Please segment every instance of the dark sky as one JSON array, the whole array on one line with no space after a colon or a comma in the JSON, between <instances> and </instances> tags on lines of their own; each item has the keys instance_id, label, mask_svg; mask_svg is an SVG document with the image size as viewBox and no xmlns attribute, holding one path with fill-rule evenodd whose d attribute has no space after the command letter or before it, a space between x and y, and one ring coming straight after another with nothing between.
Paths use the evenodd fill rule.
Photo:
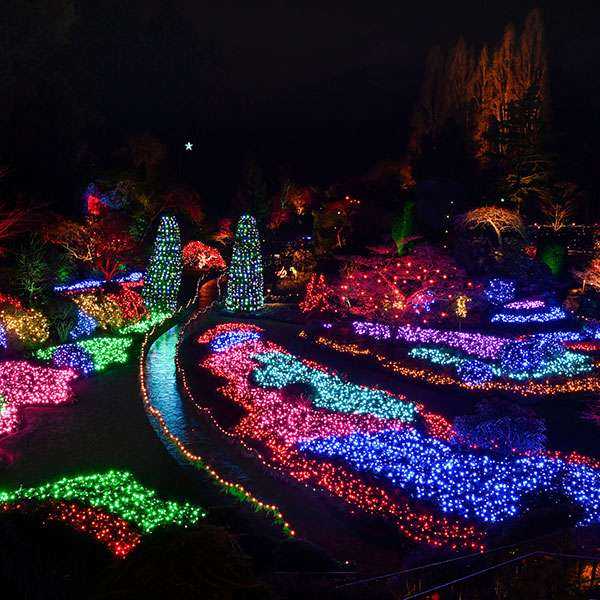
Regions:
<instances>
[{"instance_id":1,"label":"dark sky","mask_svg":"<svg viewBox=\"0 0 600 600\"><path fill-rule=\"evenodd\" d=\"M267 92L338 76L348 70L378 64L396 65L399 71L420 68L427 49L434 44L449 45L461 34L471 43L495 42L501 35L504 25L510 21L521 24L530 8L539 5L543 9L551 52L556 63L581 71L600 64L600 44L598 32L599 6L594 2L535 2L507 0L484 2L440 1L322 0L273 1L255 0L222 0L218 2L201 3L196 0L183 0L184 9L202 34L213 37L224 51L233 83L240 91Z\"/></svg>"}]
</instances>

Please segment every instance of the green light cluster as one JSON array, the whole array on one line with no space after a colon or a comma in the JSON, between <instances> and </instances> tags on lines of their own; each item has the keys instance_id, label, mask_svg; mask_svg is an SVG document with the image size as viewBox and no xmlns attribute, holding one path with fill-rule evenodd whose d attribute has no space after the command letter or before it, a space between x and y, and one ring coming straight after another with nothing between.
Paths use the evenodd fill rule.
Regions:
<instances>
[{"instance_id":1,"label":"green light cluster","mask_svg":"<svg viewBox=\"0 0 600 600\"><path fill-rule=\"evenodd\" d=\"M411 421L415 418L416 409L415 405L385 391L359 385L345 381L338 376L306 365L292 355L276 352L269 352L253 356L262 366L253 372L254 379L260 386L280 389L293 384L307 384L313 389L313 403L316 407L334 411L359 414L371 414L379 417Z\"/></svg>"},{"instance_id":2,"label":"green light cluster","mask_svg":"<svg viewBox=\"0 0 600 600\"><path fill-rule=\"evenodd\" d=\"M535 379L542 379L552 377L570 377L591 372L593 368L588 357L572 352L567 351L547 361L532 371L522 372L507 371L496 365L489 365L495 377L523 381ZM425 360L431 363L443 366L452 366L457 367L470 361L471 359L454 352L437 348L417 347L409 351L409 356L416 359Z\"/></svg>"},{"instance_id":3,"label":"green light cluster","mask_svg":"<svg viewBox=\"0 0 600 600\"><path fill-rule=\"evenodd\" d=\"M150 262L146 273L144 286L142 292L146 305L150 310L167 311L174 311L177 306L177 301L182 275L182 254L180 230L176 219L172 216L162 216L159 225Z\"/></svg>"},{"instance_id":4,"label":"green light cluster","mask_svg":"<svg viewBox=\"0 0 600 600\"><path fill-rule=\"evenodd\" d=\"M114 364L126 364L129 358L129 352L133 341L131 337L98 337L79 341L73 344L88 352L94 364L94 371L101 371ZM54 353L61 346L54 346L38 350L33 353L35 358L46 361L51 361Z\"/></svg>"},{"instance_id":5,"label":"green light cluster","mask_svg":"<svg viewBox=\"0 0 600 600\"><path fill-rule=\"evenodd\" d=\"M119 334L125 335L132 334L144 334L155 326L160 324L172 315L172 312L162 311L152 311L149 316L139 321L122 327L117 330Z\"/></svg>"},{"instance_id":6,"label":"green light cluster","mask_svg":"<svg viewBox=\"0 0 600 600\"><path fill-rule=\"evenodd\" d=\"M13 503L24 500L51 501L73 501L85 503L91 506L104 509L136 525L142 532L147 533L160 526L173 524L181 526L191 526L207 514L199 507L188 503L180 503L173 501L165 501L158 498L155 491L141 485L130 472L111 470L105 473L71 477L66 477L55 482L29 488L22 487L10 492L0 492L0 503Z\"/></svg>"},{"instance_id":7,"label":"green light cluster","mask_svg":"<svg viewBox=\"0 0 600 600\"><path fill-rule=\"evenodd\" d=\"M228 278L226 300L226 309L233 312L253 312L259 310L264 306L263 273L259 235L254 217L247 215L243 215L238 222L231 261L227 272Z\"/></svg>"}]
</instances>

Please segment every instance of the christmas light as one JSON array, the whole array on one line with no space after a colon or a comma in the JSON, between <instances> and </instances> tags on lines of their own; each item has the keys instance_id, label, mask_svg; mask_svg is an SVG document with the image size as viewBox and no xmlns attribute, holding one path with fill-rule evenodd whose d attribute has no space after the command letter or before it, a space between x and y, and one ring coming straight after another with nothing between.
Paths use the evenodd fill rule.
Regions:
<instances>
[{"instance_id":1,"label":"christmas light","mask_svg":"<svg viewBox=\"0 0 600 600\"><path fill-rule=\"evenodd\" d=\"M494 314L491 318L491 323L505 323L512 324L535 323L544 323L564 319L569 316L562 307L553 306L541 311L530 312L530 311L523 313L515 311L508 312L504 311Z\"/></svg>"},{"instance_id":2,"label":"christmas light","mask_svg":"<svg viewBox=\"0 0 600 600\"><path fill-rule=\"evenodd\" d=\"M317 344L338 352L356 355L367 355L372 357L384 368L409 379L413 379L433 385L458 387L470 391L496 392L500 391L525 396L549 396L580 393L600 393L600 377L594 374L581 376L564 381L549 381L543 382L529 381L525 382L496 380L479 384L465 382L455 377L437 372L429 368L416 367L409 361L392 360L378 351L360 347L356 344L348 344L334 341L324 336L317 336L312 339ZM308 338L307 332L299 332L301 337Z\"/></svg>"},{"instance_id":3,"label":"christmas light","mask_svg":"<svg viewBox=\"0 0 600 600\"><path fill-rule=\"evenodd\" d=\"M49 337L49 326L48 319L39 311L32 309L25 309L18 311L11 309L0 311L0 320L3 324L5 330L9 337L13 336L19 342L25 346L32 347L40 345L47 341Z\"/></svg>"},{"instance_id":4,"label":"christmas light","mask_svg":"<svg viewBox=\"0 0 600 600\"><path fill-rule=\"evenodd\" d=\"M264 464L304 484L323 489L345 501L349 506L391 518L403 533L416 541L429 543L437 546L446 545L452 548L464 547L472 549L482 549L481 533L468 524L436 516L423 509L417 509L407 502L392 496L382 487L365 483L358 474L332 463L307 458L295 447L298 441L311 439L327 430L336 432L371 431L392 426L402 428L408 426L398 419L382 419L369 414L340 413L312 407L286 391L263 389L252 384L250 374L255 380L264 367L260 363L260 356L287 355L284 350L270 342L254 339L232 345L223 351L211 353L201 364L228 383L220 389L224 395L243 408L246 414L231 432L220 426L208 408L194 400L200 410L209 416L218 429L226 435L235 437ZM442 417L426 415L426 426L447 436L449 432ZM319 371L328 375L318 364L303 364L311 369L310 376ZM266 448L266 453L253 450L254 443L259 443ZM202 336L209 344L212 338L210 330Z\"/></svg>"},{"instance_id":5,"label":"christmas light","mask_svg":"<svg viewBox=\"0 0 600 600\"><path fill-rule=\"evenodd\" d=\"M0 348L3 349L7 349L8 347L8 336L6 330L2 324L0 324Z\"/></svg>"},{"instance_id":6,"label":"christmas light","mask_svg":"<svg viewBox=\"0 0 600 600\"><path fill-rule=\"evenodd\" d=\"M284 532L293 537L295 532L284 518L280 510L276 505L267 503L254 496L244 485L230 481L222 477L219 472L209 465L204 458L193 452L180 437L176 436L169 427L165 417L153 402L148 391L146 380L147 374L145 366L145 360L147 352L148 336L146 336L142 344L139 367L139 382L144 406L149 415L155 420L162 433L186 461L188 461L197 468L202 470L211 478L227 493L242 501L248 502L255 510L264 512L273 517L275 523L281 525ZM172 350L173 355L167 354L164 359L170 364L174 360L176 365L176 369L181 379L184 390L192 402L194 401L185 374L181 369L176 352L176 346L166 345L162 350ZM160 378L172 377L171 381L161 381L161 386L171 382L177 390L175 378L176 374L170 370L160 369ZM179 343L188 325L200 314L208 309L201 309L192 315L180 330ZM225 326L218 331L226 331L232 329ZM255 326L246 325L247 328L261 329Z\"/></svg>"},{"instance_id":7,"label":"christmas light","mask_svg":"<svg viewBox=\"0 0 600 600\"><path fill-rule=\"evenodd\" d=\"M225 305L227 310L234 312L253 312L261 309L264 305L262 260L261 256L259 235L254 217L245 214L239 220L236 231L232 257L227 273L228 279Z\"/></svg>"},{"instance_id":8,"label":"christmas light","mask_svg":"<svg viewBox=\"0 0 600 600\"><path fill-rule=\"evenodd\" d=\"M52 355L52 365L57 368L69 368L81 375L86 376L94 372L94 364L89 353L82 348L74 344L66 344L57 348Z\"/></svg>"},{"instance_id":9,"label":"christmas light","mask_svg":"<svg viewBox=\"0 0 600 600\"><path fill-rule=\"evenodd\" d=\"M56 293L78 293L93 290L101 287L108 282L103 279L87 279L63 285L58 285L53 288ZM111 282L117 282L123 284L143 285L143 272L133 272L128 274L118 276L112 279Z\"/></svg>"},{"instance_id":10,"label":"christmas light","mask_svg":"<svg viewBox=\"0 0 600 600\"><path fill-rule=\"evenodd\" d=\"M68 521L74 524L79 530L88 531L112 547L115 554L123 556L140 541L140 537L124 536L130 540L124 548L119 542L121 528L133 526L142 533L149 533L161 526L172 525L186 527L196 524L205 514L201 508L188 503L160 500L155 491L140 485L129 472L112 470L104 473L63 478L55 482L29 488L20 488L11 492L0 492L0 504L9 505L30 501L58 503L51 513L52 518ZM74 501L103 511L82 509L69 503ZM109 519L106 513L120 519L107 523ZM118 538L113 541L116 532ZM108 531L101 526L108 526Z\"/></svg>"},{"instance_id":11,"label":"christmas light","mask_svg":"<svg viewBox=\"0 0 600 600\"><path fill-rule=\"evenodd\" d=\"M270 352L253 356L262 367L253 372L254 380L263 387L274 387L280 389L292 384L304 384L310 386L313 392L312 399L315 406L338 412L346 412L356 414L366 413L385 418L394 418L403 421L412 421L415 415L415 406L403 397L394 395L382 390L378 390L344 381L338 376L307 365L291 355L280 352Z\"/></svg>"},{"instance_id":12,"label":"christmas light","mask_svg":"<svg viewBox=\"0 0 600 600\"><path fill-rule=\"evenodd\" d=\"M34 352L35 358L48 361L53 360L56 353L60 351L61 360L65 361L72 360L77 361L82 359L75 358L69 359L68 356L72 353L77 356L81 356L80 350L90 357L94 367L94 371L99 372L115 364L126 364L129 358L129 351L132 345L133 341L131 337L97 337L92 339L82 340L75 343L41 349Z\"/></svg>"},{"instance_id":13,"label":"christmas light","mask_svg":"<svg viewBox=\"0 0 600 600\"><path fill-rule=\"evenodd\" d=\"M524 496L536 492L549 491L562 493L583 509L584 515L580 525L600 523L600 472L583 465L570 464L563 461L539 456L533 457L513 456L502 458L459 451L447 443L424 436L413 429L402 431L388 431L373 433L356 433L342 437L334 437L299 443L300 449L329 458L341 458L359 472L367 472L386 479L393 485L421 500L436 504L445 513L453 513L467 519L475 519L490 523L500 522L521 512Z\"/></svg>"},{"instance_id":14,"label":"christmas light","mask_svg":"<svg viewBox=\"0 0 600 600\"><path fill-rule=\"evenodd\" d=\"M504 305L505 308L510 309L531 309L542 308L547 304L543 301L539 300L521 300L519 301L515 301Z\"/></svg>"},{"instance_id":15,"label":"christmas light","mask_svg":"<svg viewBox=\"0 0 600 600\"><path fill-rule=\"evenodd\" d=\"M69 339L74 340L91 336L97 328L98 323L95 319L80 308L77 309L77 319L75 324L69 334Z\"/></svg>"},{"instance_id":16,"label":"christmas light","mask_svg":"<svg viewBox=\"0 0 600 600\"><path fill-rule=\"evenodd\" d=\"M3 399L2 409L0 413L0 434L14 433L20 421L20 408L24 406L49 405L62 404L68 402L72 399L72 383L78 377L72 369L59 369L38 366L22 360L20 361L5 361L0 363L0 395Z\"/></svg>"},{"instance_id":17,"label":"christmas light","mask_svg":"<svg viewBox=\"0 0 600 600\"><path fill-rule=\"evenodd\" d=\"M142 292L146 305L149 309L163 312L175 310L181 282L182 268L182 257L180 233L179 226L174 216L162 216L159 225L154 245L153 253L147 270L145 284Z\"/></svg>"},{"instance_id":18,"label":"christmas light","mask_svg":"<svg viewBox=\"0 0 600 600\"><path fill-rule=\"evenodd\" d=\"M118 329L117 332L122 335L139 334L145 333L163 322L171 316L172 312L157 311L153 311L140 321L126 325Z\"/></svg>"},{"instance_id":19,"label":"christmas light","mask_svg":"<svg viewBox=\"0 0 600 600\"><path fill-rule=\"evenodd\" d=\"M122 327L125 322L120 306L112 299L107 295L100 293L83 293L72 300L77 304L78 308L94 319L102 329L112 329Z\"/></svg>"},{"instance_id":20,"label":"christmas light","mask_svg":"<svg viewBox=\"0 0 600 600\"><path fill-rule=\"evenodd\" d=\"M514 281L495 278L489 280L484 290L484 294L491 304L504 304L511 301L515 295L515 286Z\"/></svg>"}]
</instances>

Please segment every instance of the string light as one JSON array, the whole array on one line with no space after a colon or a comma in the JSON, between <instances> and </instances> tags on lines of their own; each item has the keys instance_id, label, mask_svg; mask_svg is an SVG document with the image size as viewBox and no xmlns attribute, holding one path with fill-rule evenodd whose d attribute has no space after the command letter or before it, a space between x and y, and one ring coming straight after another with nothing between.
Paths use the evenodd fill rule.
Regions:
<instances>
[{"instance_id":1,"label":"string light","mask_svg":"<svg viewBox=\"0 0 600 600\"><path fill-rule=\"evenodd\" d=\"M34 365L26 361L5 361L0 363L0 395L3 399L3 405L0 414L0 434L9 434L15 432L21 419L19 410L24 406L49 405L63 404L72 400L72 384L77 377L76 373L70 369L58 369Z\"/></svg>"},{"instance_id":2,"label":"string light","mask_svg":"<svg viewBox=\"0 0 600 600\"><path fill-rule=\"evenodd\" d=\"M249 215L243 215L238 222L235 237L232 257L227 273L228 279L225 305L227 310L234 312L253 312L261 309L264 305L263 280L263 271L259 237L255 219Z\"/></svg>"},{"instance_id":3,"label":"string light","mask_svg":"<svg viewBox=\"0 0 600 600\"><path fill-rule=\"evenodd\" d=\"M295 532L284 518L282 513L276 505L267 503L261 500L248 491L242 484L232 482L222 477L217 470L210 466L204 458L190 450L181 438L175 435L169 427L166 419L159 409L153 404L148 391L146 380L145 358L149 339L147 334L142 344L139 366L139 382L144 406L147 412L156 422L165 438L171 443L184 459L188 461L197 468L202 470L210 477L227 493L241 500L249 503L255 510L265 512L273 517L275 523L280 524L284 532L293 537ZM191 401L194 401L186 378L175 351L174 356L177 371L181 379L184 391ZM208 309L201 309L192 315L180 330L177 347L180 343L187 326Z\"/></svg>"},{"instance_id":4,"label":"string light","mask_svg":"<svg viewBox=\"0 0 600 600\"><path fill-rule=\"evenodd\" d=\"M366 413L385 418L393 418L405 421L413 421L415 414L414 403L406 402L404 397L394 395L382 390L378 390L344 381L338 375L325 372L320 368L314 368L300 361L292 355L280 352L269 352L253 356L262 367L253 371L254 380L263 387L273 387L280 389L292 384L302 384L309 385L313 391L312 400L316 407L339 412L345 412L357 414Z\"/></svg>"},{"instance_id":5,"label":"string light","mask_svg":"<svg viewBox=\"0 0 600 600\"><path fill-rule=\"evenodd\" d=\"M78 296L73 299L78 308L94 319L102 329L118 328L124 325L125 320L120 307L116 302L107 295L100 293L85 293Z\"/></svg>"},{"instance_id":6,"label":"string light","mask_svg":"<svg viewBox=\"0 0 600 600\"><path fill-rule=\"evenodd\" d=\"M515 301L504 305L505 308L510 309L527 309L525 310L541 308L547 304L541 300L525 300Z\"/></svg>"},{"instance_id":7,"label":"string light","mask_svg":"<svg viewBox=\"0 0 600 600\"><path fill-rule=\"evenodd\" d=\"M177 305L177 298L181 284L182 268L182 255L180 230L176 219L172 216L162 216L159 225L154 245L154 250L147 271L145 284L143 290L143 296L149 309L165 312L174 311Z\"/></svg>"},{"instance_id":8,"label":"string light","mask_svg":"<svg viewBox=\"0 0 600 600\"><path fill-rule=\"evenodd\" d=\"M481 534L473 526L434 515L423 509L415 509L409 503L392 496L381 487L365 483L358 474L332 463L306 458L296 447L295 441L320 435L325 429L348 432L386 428L391 424L401 428L406 426L402 421L383 419L367 414L336 413L312 407L281 390L262 389L251 384L249 375L254 372L254 378L263 367L257 363L260 356L286 352L273 343L255 339L233 345L224 351L211 353L201 365L228 382L220 390L224 395L243 408L246 414L232 432L227 432L212 418L217 427L226 435L237 437L242 445L252 451L253 444L260 443L269 453L253 451L257 458L264 464L308 486L320 488L343 500L349 505L371 513L387 516L393 520L401 531L413 540L439 546L446 545L452 548L465 547L472 549L482 549ZM434 428L444 422L442 417L426 421ZM196 402L205 414L211 411ZM210 342L210 331L202 337ZM314 369L323 369L314 363Z\"/></svg>"},{"instance_id":9,"label":"string light","mask_svg":"<svg viewBox=\"0 0 600 600\"><path fill-rule=\"evenodd\" d=\"M93 339L82 340L75 343L41 349L34 352L34 357L44 361L54 360L55 353L60 352L61 360L67 362L71 360L76 362L84 359L76 358L81 356L81 350L90 358L93 364L93 371L100 372L115 364L126 364L129 358L129 351L132 345L133 341L131 337L98 337Z\"/></svg>"},{"instance_id":10,"label":"string light","mask_svg":"<svg viewBox=\"0 0 600 600\"><path fill-rule=\"evenodd\" d=\"M80 308L77 308L77 319L75 324L69 333L69 339L74 340L91 336L98 327L98 323L95 319Z\"/></svg>"},{"instance_id":11,"label":"string light","mask_svg":"<svg viewBox=\"0 0 600 600\"><path fill-rule=\"evenodd\" d=\"M445 513L455 513L466 519L475 519L490 523L501 522L521 511L524 496L534 492L549 491L562 493L583 509L584 516L580 523L587 525L600 522L600 472L583 465L569 464L559 460L538 456L534 457L512 456L502 458L459 451L454 447L442 441L426 437L413 429L402 431L388 431L373 433L356 433L342 437L333 437L299 443L300 449L329 458L341 458L359 472L367 472L389 480L395 486L419 499L434 503Z\"/></svg>"},{"instance_id":12,"label":"string light","mask_svg":"<svg viewBox=\"0 0 600 600\"><path fill-rule=\"evenodd\" d=\"M195 524L207 514L199 507L186 502L165 501L158 498L156 492L141 485L130 472L111 470L105 473L62 478L55 482L29 488L22 487L12 492L0 492L0 504L11 505L29 501L58 503L50 518L68 521L74 524L79 530L92 532L100 541L108 541L116 555L123 556L140 541L141 536L121 535L122 530L133 526L142 533L149 533L161 526L172 525L187 527ZM93 510L79 508L76 504L65 504L74 502L89 505ZM129 540L124 547L121 542L123 537Z\"/></svg>"},{"instance_id":13,"label":"string light","mask_svg":"<svg viewBox=\"0 0 600 600\"><path fill-rule=\"evenodd\" d=\"M442 374L427 368L416 367L406 361L392 360L379 352L366 348L361 348L354 344L347 344L335 341L323 336L317 336L312 340L319 345L327 347L335 351L355 355L368 355L372 357L384 368L409 379L413 379L433 385L458 387L469 391L504 392L520 395L525 397L536 396L549 396L580 393L600 393L600 378L595 374L574 378L564 381L547 381L543 382L529 381L525 382L496 380L478 384L465 382L460 379L446 374ZM301 332L301 337L308 338L307 332Z\"/></svg>"},{"instance_id":14,"label":"string light","mask_svg":"<svg viewBox=\"0 0 600 600\"><path fill-rule=\"evenodd\" d=\"M515 311L508 312L504 311L498 312L491 317L491 323L498 323L519 324L528 323L543 323L565 319L568 315L565 310L560 307L554 306L541 311L532 312L528 311L524 313Z\"/></svg>"},{"instance_id":15,"label":"string light","mask_svg":"<svg viewBox=\"0 0 600 600\"><path fill-rule=\"evenodd\" d=\"M8 335L13 336L21 343L26 346L33 347L40 345L47 341L49 337L49 326L48 319L39 311L32 309L25 309L16 312L12 310L0 310L0 318Z\"/></svg>"},{"instance_id":16,"label":"string light","mask_svg":"<svg viewBox=\"0 0 600 600\"><path fill-rule=\"evenodd\" d=\"M57 368L69 368L81 375L86 376L94 372L94 364L92 358L89 353L82 348L74 344L66 344L57 348L52 355L52 365Z\"/></svg>"},{"instance_id":17,"label":"string light","mask_svg":"<svg viewBox=\"0 0 600 600\"><path fill-rule=\"evenodd\" d=\"M514 281L497 278L494 278L489 280L484 290L484 294L490 303L495 304L504 304L513 300L515 293L515 285Z\"/></svg>"},{"instance_id":18,"label":"string light","mask_svg":"<svg viewBox=\"0 0 600 600\"><path fill-rule=\"evenodd\" d=\"M101 287L107 283L107 280L101 279L86 279L80 281L62 285L58 285L53 288L55 293L78 293L92 290ZM143 284L143 273L138 271L127 274L118 276L112 279L111 282L115 282L123 284L127 284L135 286Z\"/></svg>"}]
</instances>

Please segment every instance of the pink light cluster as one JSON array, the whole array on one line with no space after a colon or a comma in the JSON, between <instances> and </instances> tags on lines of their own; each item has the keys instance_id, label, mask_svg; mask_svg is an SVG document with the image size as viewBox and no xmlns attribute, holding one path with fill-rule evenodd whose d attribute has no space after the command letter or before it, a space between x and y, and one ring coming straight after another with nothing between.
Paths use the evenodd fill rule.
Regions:
<instances>
[{"instance_id":1,"label":"pink light cluster","mask_svg":"<svg viewBox=\"0 0 600 600\"><path fill-rule=\"evenodd\" d=\"M18 427L21 420L21 408L25 406L53 405L62 404L70 401L72 397L72 384L77 377L75 371L68 369L57 369L49 367L38 366L22 360L8 361L0 363L0 394L4 399L4 405L0 411L0 435L14 433Z\"/></svg>"}]
</instances>

